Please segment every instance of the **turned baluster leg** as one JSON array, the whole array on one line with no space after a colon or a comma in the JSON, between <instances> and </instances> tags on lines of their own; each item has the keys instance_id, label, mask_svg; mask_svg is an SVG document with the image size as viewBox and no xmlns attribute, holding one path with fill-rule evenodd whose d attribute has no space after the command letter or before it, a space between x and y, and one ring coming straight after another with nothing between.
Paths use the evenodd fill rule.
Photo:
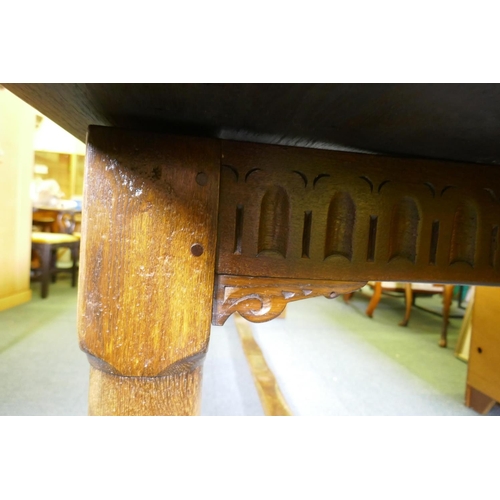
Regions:
<instances>
[{"instance_id":1,"label":"turned baluster leg","mask_svg":"<svg viewBox=\"0 0 500 500\"><path fill-rule=\"evenodd\" d=\"M100 127L91 127L88 138L86 183L82 225L82 243L80 263L79 310L79 330L80 346L87 354L91 364L89 410L90 415L191 415L199 413L202 364L208 346L215 264L216 231L220 164L218 143L212 140L181 138L159 134L140 133Z\"/></svg>"}]
</instances>

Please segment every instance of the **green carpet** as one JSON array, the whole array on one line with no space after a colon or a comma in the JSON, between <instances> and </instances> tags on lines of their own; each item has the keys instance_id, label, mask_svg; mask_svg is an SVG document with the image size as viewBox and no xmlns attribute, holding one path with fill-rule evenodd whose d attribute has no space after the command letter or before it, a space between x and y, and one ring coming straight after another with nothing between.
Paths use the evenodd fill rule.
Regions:
<instances>
[{"instance_id":1,"label":"green carpet","mask_svg":"<svg viewBox=\"0 0 500 500\"><path fill-rule=\"evenodd\" d=\"M76 328L76 288L71 288L67 280L62 278L57 283L50 286L49 297L43 301L40 297L40 283L33 284L33 298L30 302L0 313L0 375L2 382L0 386L0 415L86 415L88 384L88 361L78 347Z\"/></svg>"},{"instance_id":2,"label":"green carpet","mask_svg":"<svg viewBox=\"0 0 500 500\"><path fill-rule=\"evenodd\" d=\"M442 318L414 308L408 328L397 326L404 316L404 299L383 296L372 320L364 314L372 291L356 294L348 305L340 299L329 301L321 297L289 304L286 320L260 324L255 327L255 336L294 414L307 415L476 415L464 405L467 365L453 355L461 323L461 319L451 319L448 331L448 348L438 347ZM440 297L418 299L417 303L438 310L442 309ZM497 406L490 414L499 413ZM452 313L458 312L456 306Z\"/></svg>"},{"instance_id":3,"label":"green carpet","mask_svg":"<svg viewBox=\"0 0 500 500\"><path fill-rule=\"evenodd\" d=\"M294 415L476 415L463 405L467 365L453 356L461 320L452 319L449 329L449 346L446 350L437 346L442 318L414 309L409 327L403 328L397 325L404 313L403 300L384 296L372 320L363 314L370 297L366 294L355 294L350 304L346 304L340 299L329 301L323 298L311 299L289 305L286 318L252 326L256 338ZM33 298L31 302L0 313L0 415L87 415L88 361L78 347L76 328L76 305L77 289L71 287L65 278L50 286L49 298L40 299L39 284L33 284ZM205 362L202 401L202 415L263 415L262 409L231 317L225 327L213 327L209 351ZM441 307L437 299L422 299L420 303ZM496 406L491 414L499 413Z\"/></svg>"}]
</instances>

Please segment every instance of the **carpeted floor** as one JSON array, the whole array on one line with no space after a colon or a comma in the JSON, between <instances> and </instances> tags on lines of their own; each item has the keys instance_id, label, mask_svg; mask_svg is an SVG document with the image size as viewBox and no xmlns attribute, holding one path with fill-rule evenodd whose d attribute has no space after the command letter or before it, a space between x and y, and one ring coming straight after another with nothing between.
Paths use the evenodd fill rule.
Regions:
<instances>
[{"instance_id":1,"label":"carpeted floor","mask_svg":"<svg viewBox=\"0 0 500 500\"><path fill-rule=\"evenodd\" d=\"M329 301L322 297L289 304L286 318L251 327L293 415L477 415L463 405L467 366L453 354L461 320L452 319L449 330L449 347L443 350L437 346L441 318L416 309L407 328L396 326L403 314L403 300L384 296L373 320L364 315L370 292L354 295L350 305L340 299ZM76 331L76 289L72 289L66 280L50 286L49 298L42 301L39 296L39 284L33 284L33 301L0 313L0 415L87 415L88 361L78 347ZM224 327L213 327L210 347L205 364L202 401L202 415L262 415L263 411L232 318ZM422 301L439 309L439 298ZM496 406L490 414L500 414Z\"/></svg>"}]
</instances>

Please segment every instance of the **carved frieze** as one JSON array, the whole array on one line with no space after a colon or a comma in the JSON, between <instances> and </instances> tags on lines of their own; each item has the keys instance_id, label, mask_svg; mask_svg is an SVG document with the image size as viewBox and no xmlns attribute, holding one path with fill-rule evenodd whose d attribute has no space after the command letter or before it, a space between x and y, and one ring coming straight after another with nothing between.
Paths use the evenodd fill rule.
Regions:
<instances>
[{"instance_id":1,"label":"carved frieze","mask_svg":"<svg viewBox=\"0 0 500 500\"><path fill-rule=\"evenodd\" d=\"M491 167L434 161L222 141L217 273L221 274L316 279L355 280L386 280L500 284L500 268L498 246L498 228L500 224L500 180L491 175Z\"/></svg>"}]
</instances>

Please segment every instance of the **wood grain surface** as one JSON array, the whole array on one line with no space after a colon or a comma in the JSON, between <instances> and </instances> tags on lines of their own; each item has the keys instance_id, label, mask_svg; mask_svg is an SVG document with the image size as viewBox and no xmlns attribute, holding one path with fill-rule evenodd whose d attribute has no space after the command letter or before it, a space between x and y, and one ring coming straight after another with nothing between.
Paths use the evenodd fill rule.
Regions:
<instances>
[{"instance_id":1,"label":"wood grain surface","mask_svg":"<svg viewBox=\"0 0 500 500\"><path fill-rule=\"evenodd\" d=\"M200 411L200 398L202 371L202 367L200 366L190 372L162 377L125 377L108 374L92 367L90 373L89 400L89 415L94 416L181 416L198 415Z\"/></svg>"},{"instance_id":2,"label":"wood grain surface","mask_svg":"<svg viewBox=\"0 0 500 500\"><path fill-rule=\"evenodd\" d=\"M80 346L89 355L94 368L113 376L142 377L137 383L142 395L149 385L153 392L169 383L168 377L190 376L200 365L208 346L215 263L219 174L219 148L217 143L208 139L193 139L99 127L94 127L89 130L85 192L83 206L81 276L78 304L78 322ZM111 387L122 387L125 392L135 385L133 381L98 376L94 373L95 380L105 382L113 399ZM103 401L103 388L97 400L91 394L91 401Z\"/></svg>"},{"instance_id":3,"label":"wood grain surface","mask_svg":"<svg viewBox=\"0 0 500 500\"><path fill-rule=\"evenodd\" d=\"M236 312L248 320L255 323L265 322L280 316L284 312L286 305L290 302L321 296L331 299L335 298L339 295L358 290L367 283L361 282L342 282L323 280L306 280L217 275L215 284L212 323L216 325L223 325L229 316Z\"/></svg>"},{"instance_id":4,"label":"wood grain surface","mask_svg":"<svg viewBox=\"0 0 500 500\"><path fill-rule=\"evenodd\" d=\"M196 411L201 367L208 345L212 304L214 324L222 324L227 316L236 311L253 321L264 321L279 316L288 301L319 295L332 296L353 291L369 280L419 281L500 284L500 253L498 249L498 229L500 225L500 181L487 166L462 166L460 176L452 164L445 163L233 142L91 126L89 133L82 229L81 283L78 303L80 347L88 354L92 365L91 410L94 414L127 413L127 401L140 396L145 414L181 414ZM214 278L217 271L217 287L214 294Z\"/></svg>"}]
</instances>

